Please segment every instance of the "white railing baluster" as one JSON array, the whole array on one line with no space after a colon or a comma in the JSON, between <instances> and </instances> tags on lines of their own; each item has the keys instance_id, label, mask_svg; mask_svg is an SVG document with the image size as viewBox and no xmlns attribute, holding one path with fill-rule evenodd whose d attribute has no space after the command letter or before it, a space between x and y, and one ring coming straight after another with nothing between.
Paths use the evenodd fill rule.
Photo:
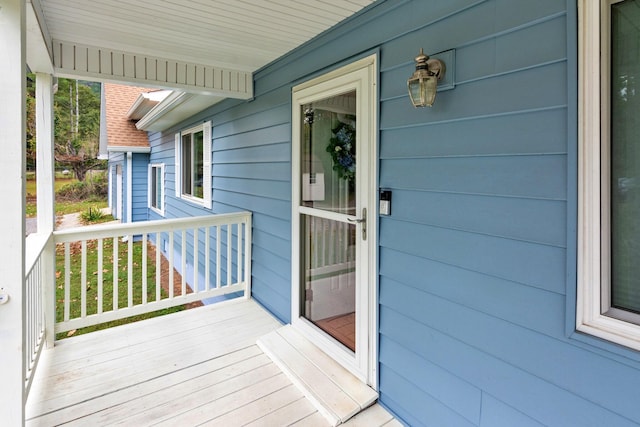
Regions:
<instances>
[{"instance_id":1,"label":"white railing baluster","mask_svg":"<svg viewBox=\"0 0 640 427\"><path fill-rule=\"evenodd\" d=\"M64 320L67 321L70 319L70 278L71 274L70 267L70 243L66 241L65 246L65 274L64 297Z\"/></svg>"},{"instance_id":2,"label":"white railing baluster","mask_svg":"<svg viewBox=\"0 0 640 427\"><path fill-rule=\"evenodd\" d=\"M142 294L141 296L142 300L142 304L146 304L147 302L148 275L147 270L148 255L147 252L147 234L143 232L142 239L142 257L141 261L142 265Z\"/></svg>"},{"instance_id":3,"label":"white railing baluster","mask_svg":"<svg viewBox=\"0 0 640 427\"><path fill-rule=\"evenodd\" d=\"M169 277L169 299L174 299L174 276L173 272L174 268L174 234L172 230L169 233L169 273L168 271Z\"/></svg>"},{"instance_id":4,"label":"white railing baluster","mask_svg":"<svg viewBox=\"0 0 640 427\"><path fill-rule=\"evenodd\" d=\"M244 222L244 226L245 234L244 238L245 242L245 247L244 251L245 255L245 260L244 275L243 282L245 286L245 298L248 299L251 297L252 273L251 269L252 263L252 255L251 251L252 245L252 224L251 219L249 216Z\"/></svg>"},{"instance_id":5,"label":"white railing baluster","mask_svg":"<svg viewBox=\"0 0 640 427\"><path fill-rule=\"evenodd\" d=\"M209 291L211 289L210 278L210 227L205 227L205 291Z\"/></svg>"},{"instance_id":6,"label":"white railing baluster","mask_svg":"<svg viewBox=\"0 0 640 427\"><path fill-rule=\"evenodd\" d=\"M226 285L229 286L232 282L232 232L233 232L231 224L227 224L226 229L227 227L227 280Z\"/></svg>"},{"instance_id":7,"label":"white railing baluster","mask_svg":"<svg viewBox=\"0 0 640 427\"><path fill-rule=\"evenodd\" d=\"M113 310L116 311L119 309L118 294L119 270L119 249L118 245L119 241L117 236L113 238L113 256L112 260L113 264Z\"/></svg>"},{"instance_id":8,"label":"white railing baluster","mask_svg":"<svg viewBox=\"0 0 640 427\"><path fill-rule=\"evenodd\" d=\"M97 314L101 314L103 311L103 268L104 270L103 261L103 240L101 237L97 242L97 298Z\"/></svg>"},{"instance_id":9,"label":"white railing baluster","mask_svg":"<svg viewBox=\"0 0 640 427\"><path fill-rule=\"evenodd\" d=\"M242 224L238 222L237 227L237 259L236 278L236 282L242 282L242 268L243 264L242 249Z\"/></svg>"},{"instance_id":10,"label":"white railing baluster","mask_svg":"<svg viewBox=\"0 0 640 427\"><path fill-rule=\"evenodd\" d=\"M26 336L26 350L24 355L28 366L31 364L31 356L33 349L33 332L32 319L28 317L26 319L25 331L24 332ZM25 295L26 301L34 301L34 296L32 293L32 285L33 277L35 274L35 266L34 266L30 275L27 276L25 283Z\"/></svg>"},{"instance_id":11,"label":"white railing baluster","mask_svg":"<svg viewBox=\"0 0 640 427\"><path fill-rule=\"evenodd\" d=\"M156 297L155 301L158 302L161 300L161 278L162 274L161 263L161 245L160 247L161 242L160 237L161 239L161 235L158 231L156 234L156 246L155 250L156 258Z\"/></svg>"},{"instance_id":12,"label":"white railing baluster","mask_svg":"<svg viewBox=\"0 0 640 427\"><path fill-rule=\"evenodd\" d=\"M134 268L133 263L133 235L129 235L127 243L128 243L127 272L127 307L133 307L133 272Z\"/></svg>"},{"instance_id":13,"label":"white railing baluster","mask_svg":"<svg viewBox=\"0 0 640 427\"><path fill-rule=\"evenodd\" d=\"M199 261L199 249L198 245L199 235L199 228L195 227L193 231L193 266L194 270L193 281L193 291L197 293L199 290L198 281L199 271L198 267Z\"/></svg>"},{"instance_id":14,"label":"white railing baluster","mask_svg":"<svg viewBox=\"0 0 640 427\"><path fill-rule=\"evenodd\" d=\"M216 228L216 287L218 290L221 286L221 242L220 244L221 236L221 227L219 224Z\"/></svg>"},{"instance_id":15,"label":"white railing baluster","mask_svg":"<svg viewBox=\"0 0 640 427\"><path fill-rule=\"evenodd\" d=\"M183 273L181 279L181 296L186 295L186 280L187 264L186 260L187 256L187 241L186 230L182 230L181 237L181 270Z\"/></svg>"},{"instance_id":16,"label":"white railing baluster","mask_svg":"<svg viewBox=\"0 0 640 427\"><path fill-rule=\"evenodd\" d=\"M80 300L81 308L81 317L83 318L87 316L87 241L82 239L81 246L81 279L80 283L81 293L81 302Z\"/></svg>"},{"instance_id":17,"label":"white railing baluster","mask_svg":"<svg viewBox=\"0 0 640 427\"><path fill-rule=\"evenodd\" d=\"M251 213L241 213L113 225L99 225L53 232L52 246L58 244L64 245L64 278L63 319L55 324L56 333L145 313L231 293L242 292L248 297L251 277ZM25 346L28 353L37 353L39 348L35 343L41 335L38 324L29 324L25 337L29 341ZM30 273L33 277L27 281L27 294L29 299L39 299L34 289L38 287L42 268L35 265ZM154 300L149 296L149 275L154 273L150 267L148 245L155 243L155 275L156 296ZM106 289L103 272L113 270L113 291L111 309L108 301L104 301ZM97 308L93 306L93 298L89 302L89 282L94 282L88 273L96 264ZM76 247L80 247L80 271L72 271L72 250L76 253ZM124 277L127 277L127 301L120 304L119 287L123 286ZM163 256L168 259L169 273L166 281L162 274ZM95 244L98 260L88 266L89 250L93 250ZM105 249L105 242L112 242L111 259ZM119 260L120 250L127 252L126 263ZM175 280L181 280L181 291L174 292ZM163 298L162 289L168 286L168 297ZM127 245L120 246L120 239L128 238ZM79 307L72 299L72 295L80 300ZM174 270L183 276L174 278ZM133 236L141 236L140 241L134 241ZM180 255L176 255L176 247L180 248ZM212 279L212 274L216 275L215 286ZM176 263L175 256L180 256L180 262ZM210 243L216 238L215 247ZM214 236L211 227L216 227ZM137 298L138 292L142 293L141 298ZM227 236L223 242L223 231ZM225 253L221 245L226 245ZM232 262L238 263L235 269ZM211 254L215 250L215 259Z\"/></svg>"}]
</instances>

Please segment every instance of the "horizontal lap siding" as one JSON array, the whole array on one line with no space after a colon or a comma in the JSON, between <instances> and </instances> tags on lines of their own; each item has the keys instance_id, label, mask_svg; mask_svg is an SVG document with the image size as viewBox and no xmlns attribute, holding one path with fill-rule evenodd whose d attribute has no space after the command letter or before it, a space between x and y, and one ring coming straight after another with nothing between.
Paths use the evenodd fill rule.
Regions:
<instances>
[{"instance_id":1,"label":"horizontal lap siding","mask_svg":"<svg viewBox=\"0 0 640 427\"><path fill-rule=\"evenodd\" d=\"M252 295L280 319L286 322L290 321L290 239L291 179L290 108L287 104L288 92L282 91L267 99L254 101L249 108L239 109L241 116L223 113L214 118L213 137L213 207L216 212L247 210L253 212L253 271Z\"/></svg>"},{"instance_id":2,"label":"horizontal lap siding","mask_svg":"<svg viewBox=\"0 0 640 427\"><path fill-rule=\"evenodd\" d=\"M251 103L228 109L210 109L166 133L152 135L153 152L151 162L166 164L165 207L166 218L234 212L246 210L253 213L252 282L252 296L285 322L290 320L290 215L291 205L290 120L289 91L283 90L263 99L257 99ZM211 211L175 197L174 133L206 120L212 120L212 180L213 202ZM158 217L152 211L150 217Z\"/></svg>"},{"instance_id":3,"label":"horizontal lap siding","mask_svg":"<svg viewBox=\"0 0 640 427\"><path fill-rule=\"evenodd\" d=\"M416 24L413 30L381 44L380 104L380 187L393 190L392 216L379 218L380 360L380 399L411 425L631 425L640 419L640 409L630 397L640 380L639 370L582 349L565 338L567 270L567 199L568 105L567 54L566 1L519 2L515 1L452 2L448 6L414 1L394 9ZM428 53L456 49L456 65L447 71L455 74L456 89L439 92L433 108L413 109L406 96L406 79L413 71L413 58L420 46Z\"/></svg>"},{"instance_id":4,"label":"horizontal lap siding","mask_svg":"<svg viewBox=\"0 0 640 427\"><path fill-rule=\"evenodd\" d=\"M133 175L132 188L132 221L143 221L148 219L147 197L148 189L148 174L149 154L132 154L132 171Z\"/></svg>"},{"instance_id":5,"label":"horizontal lap siding","mask_svg":"<svg viewBox=\"0 0 640 427\"><path fill-rule=\"evenodd\" d=\"M640 380L639 365L566 339L566 299L568 258L575 256L575 242L567 242L568 200L577 192L568 176L568 164L572 164L569 116L577 100L568 98L576 78L567 78L576 46L566 47L576 30L572 17L576 2L563 0L450 0L444 1L386 0L346 25L341 25L255 74L255 99L250 102L224 101L164 134L153 134L152 163L163 162L167 165L166 207L168 217L203 214L210 212L173 197L173 132L205 120L213 120L213 213L247 210L253 211L253 296L282 320L290 321L291 181L291 87L375 49L379 50L379 186L393 190L392 215L379 220L379 387L380 401L411 425L489 426L494 425L632 425L640 420L640 408L633 397ZM414 69L413 59L421 46L427 54L456 49L456 61L447 72L455 75L456 88L439 92L433 108L415 109L407 102L406 79Z\"/></svg>"},{"instance_id":6,"label":"horizontal lap siding","mask_svg":"<svg viewBox=\"0 0 640 427\"><path fill-rule=\"evenodd\" d=\"M557 423L563 404L569 413L589 403L567 392L565 401L537 398L534 406L523 405L527 391L517 390L524 385L548 390L551 396L558 387L526 363L515 369L519 362L514 356L513 366L501 361L501 350L533 336L563 338L566 276L567 107L566 24L563 2L541 2L534 8L515 2L486 1L440 18L430 14L431 22L381 47L380 186L394 191L392 216L380 218L380 371L381 399L412 425L489 425L497 419L516 420L523 425ZM456 48L456 65L447 71L455 74L456 88L438 93L434 108L413 109L407 101L405 80L414 66L406 60L414 56L416 45L430 53ZM493 332L498 325L508 325L514 333L510 341ZM482 375L471 375L467 368L476 369L473 360L486 360ZM444 346L434 345L440 337L458 345ZM429 7L412 2L413 13ZM478 346L478 342L493 337L491 345ZM497 388L484 377L501 379ZM492 412L483 417L484 406L490 403ZM470 313L478 315L471 322L462 315ZM461 359L471 364L468 368L459 365ZM602 417L608 411L594 411Z\"/></svg>"}]
</instances>

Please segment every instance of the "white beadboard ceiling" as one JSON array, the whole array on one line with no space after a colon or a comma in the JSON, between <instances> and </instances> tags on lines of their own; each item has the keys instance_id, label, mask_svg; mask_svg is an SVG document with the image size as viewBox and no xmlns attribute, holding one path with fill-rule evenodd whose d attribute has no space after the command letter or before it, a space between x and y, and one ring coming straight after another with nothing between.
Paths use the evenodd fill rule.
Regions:
<instances>
[{"instance_id":1,"label":"white beadboard ceiling","mask_svg":"<svg viewBox=\"0 0 640 427\"><path fill-rule=\"evenodd\" d=\"M378 0L39 0L27 0L27 62L32 71L54 74L58 76L89 80L120 83L174 90L174 94L159 104L138 122L138 128L155 131L163 130L226 98L249 99L253 97L252 73Z\"/></svg>"},{"instance_id":2,"label":"white beadboard ceiling","mask_svg":"<svg viewBox=\"0 0 640 427\"><path fill-rule=\"evenodd\" d=\"M43 32L52 40L113 50L128 53L248 72L253 72L367 6L376 0L122 0L31 0L32 5L41 9L40 19Z\"/></svg>"}]
</instances>

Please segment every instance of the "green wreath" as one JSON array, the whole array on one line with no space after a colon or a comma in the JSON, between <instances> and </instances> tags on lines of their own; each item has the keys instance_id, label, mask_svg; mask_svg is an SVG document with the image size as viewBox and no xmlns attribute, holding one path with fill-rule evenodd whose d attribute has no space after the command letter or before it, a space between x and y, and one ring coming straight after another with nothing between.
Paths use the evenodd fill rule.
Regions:
<instances>
[{"instance_id":1,"label":"green wreath","mask_svg":"<svg viewBox=\"0 0 640 427\"><path fill-rule=\"evenodd\" d=\"M326 150L331 155L333 162L333 169L337 172L339 177L352 182L355 178L355 173L356 159L355 155L356 141L356 132L354 127L349 124L340 122L332 131L334 135L330 140Z\"/></svg>"}]
</instances>

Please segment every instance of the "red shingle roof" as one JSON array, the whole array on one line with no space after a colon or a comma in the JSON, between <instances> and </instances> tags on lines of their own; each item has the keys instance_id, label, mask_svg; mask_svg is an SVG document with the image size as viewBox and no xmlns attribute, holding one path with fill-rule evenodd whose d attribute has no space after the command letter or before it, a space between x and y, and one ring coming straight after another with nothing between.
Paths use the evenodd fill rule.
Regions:
<instances>
[{"instance_id":1,"label":"red shingle roof","mask_svg":"<svg viewBox=\"0 0 640 427\"><path fill-rule=\"evenodd\" d=\"M127 113L137 98L140 94L153 91L154 89L106 83L105 82L104 86L108 147L118 146L121 147L149 147L149 144L146 132L137 129L134 122L127 117Z\"/></svg>"}]
</instances>

